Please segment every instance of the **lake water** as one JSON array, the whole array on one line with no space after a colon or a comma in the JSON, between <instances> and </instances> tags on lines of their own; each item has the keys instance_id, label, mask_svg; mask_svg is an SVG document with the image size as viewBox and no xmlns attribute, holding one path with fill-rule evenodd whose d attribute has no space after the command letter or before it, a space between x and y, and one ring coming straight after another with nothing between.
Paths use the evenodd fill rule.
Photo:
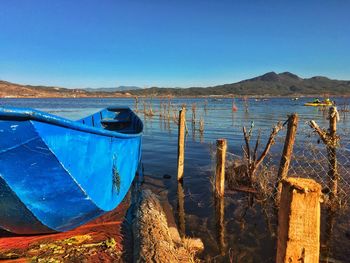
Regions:
<instances>
[{"instance_id":1,"label":"lake water","mask_svg":"<svg viewBox=\"0 0 350 263\"><path fill-rule=\"evenodd\" d=\"M307 134L311 131L306 122L313 119L322 127L328 127L328 121L324 112L315 107L306 107L302 105L311 99L304 98L294 101L288 98L275 98L267 100L217 99L210 98L204 99L171 99L171 105L169 113L170 118L159 117L159 112L164 112L164 105L168 105L168 99L145 99L146 110L151 103L155 115L151 118L143 115L143 99L139 99L138 107L139 115L144 122L143 151L143 161L146 176L153 180L162 182L164 189L177 217L179 216L185 235L202 238L207 251L202 255L203 259L219 262L227 261L231 258L235 262L274 262L276 246L275 232L273 219L266 215L264 208L258 205L247 207L246 203L248 198L245 194L231 192L225 196L224 211L224 217L217 214L222 204L217 204L213 198L211 183L213 172L214 163L212 159L215 142L217 138L226 138L228 142L228 152L238 156L242 155L242 147L243 143L242 126L250 127L253 123L255 131L252 138L256 138L257 130L261 129L262 144L265 144L271 129L278 121L286 121L289 114L297 112L300 118L299 125L299 131L296 147L302 146L303 141L310 140ZM135 108L135 100L122 98L102 99L0 99L0 106L31 107L72 119L78 119L111 105L125 105ZM178 188L176 177L177 171L177 125L172 117L177 114L182 104L187 104L187 125L189 133L186 138L184 187ZM350 233L343 229L335 230L337 237L331 240L331 257L346 262L350 257ZM350 126L347 115L340 114L338 129L344 141L348 140L347 136ZM272 154L277 155L281 153L285 131L282 131L271 150ZM179 208L177 194L181 190L184 194L184 211ZM194 102L196 106L196 125L191 124L191 106ZM199 119L204 120L204 134L199 133ZM337 98L337 105L348 104L347 99ZM343 224L349 226L349 217L341 217ZM232 102L237 107L237 111L232 111ZM279 158L270 162L279 162ZM340 245L346 249L339 249Z\"/></svg>"}]
</instances>

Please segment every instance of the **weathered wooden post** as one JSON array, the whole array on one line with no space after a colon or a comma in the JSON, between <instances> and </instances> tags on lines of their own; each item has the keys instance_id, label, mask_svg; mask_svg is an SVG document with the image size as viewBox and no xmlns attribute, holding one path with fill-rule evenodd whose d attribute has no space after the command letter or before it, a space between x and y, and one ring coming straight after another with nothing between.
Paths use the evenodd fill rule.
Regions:
<instances>
[{"instance_id":1,"label":"weathered wooden post","mask_svg":"<svg viewBox=\"0 0 350 263\"><path fill-rule=\"evenodd\" d=\"M159 117L163 116L162 115L162 108L163 108L162 104L162 100L160 98L159 105Z\"/></svg>"},{"instance_id":2,"label":"weathered wooden post","mask_svg":"<svg viewBox=\"0 0 350 263\"><path fill-rule=\"evenodd\" d=\"M195 123L196 121L196 103L192 103L192 123Z\"/></svg>"},{"instance_id":3,"label":"weathered wooden post","mask_svg":"<svg viewBox=\"0 0 350 263\"><path fill-rule=\"evenodd\" d=\"M225 229L224 203L225 199L223 198L215 198L214 202L215 204L215 214L216 220L217 240L220 251L220 254L223 255L225 254L226 247L225 238Z\"/></svg>"},{"instance_id":4,"label":"weathered wooden post","mask_svg":"<svg viewBox=\"0 0 350 263\"><path fill-rule=\"evenodd\" d=\"M149 103L149 108L148 115L152 117L154 115L152 107L152 98L151 101Z\"/></svg>"},{"instance_id":5,"label":"weathered wooden post","mask_svg":"<svg viewBox=\"0 0 350 263\"><path fill-rule=\"evenodd\" d=\"M166 117L166 108L167 106L165 102L164 101L163 108L163 114L164 120Z\"/></svg>"},{"instance_id":6,"label":"weathered wooden post","mask_svg":"<svg viewBox=\"0 0 350 263\"><path fill-rule=\"evenodd\" d=\"M178 121L179 121L178 114L176 109L173 109L173 119L174 123L178 125L179 124Z\"/></svg>"},{"instance_id":7,"label":"weathered wooden post","mask_svg":"<svg viewBox=\"0 0 350 263\"><path fill-rule=\"evenodd\" d=\"M325 211L325 226L323 242L322 247L323 245L322 253L324 256L325 262L332 262L329 257L331 256L331 250L332 238L334 234L334 226L336 222L336 215L337 211L332 207L334 206L328 206L326 210Z\"/></svg>"},{"instance_id":8,"label":"weathered wooden post","mask_svg":"<svg viewBox=\"0 0 350 263\"><path fill-rule=\"evenodd\" d=\"M313 128L318 134L326 146L329 165L328 176L328 186L330 190L329 198L330 200L332 209L336 209L336 204L335 202L337 197L338 189L338 179L339 181L338 166L336 152L336 147L337 149L339 139L336 133L337 126L337 122L339 117L336 107L330 107L329 112L329 128L328 132L323 131L317 124L313 119L309 124L311 128Z\"/></svg>"},{"instance_id":9,"label":"weathered wooden post","mask_svg":"<svg viewBox=\"0 0 350 263\"><path fill-rule=\"evenodd\" d=\"M314 263L319 262L320 238L320 206L321 186L312 179L296 178L288 178L282 181L282 188L281 203L278 216L278 233L277 248L276 263L286 262L291 263L307 262Z\"/></svg>"},{"instance_id":10,"label":"weathered wooden post","mask_svg":"<svg viewBox=\"0 0 350 263\"><path fill-rule=\"evenodd\" d=\"M287 178L288 172L289 167L293 151L293 148L296 136L297 129L298 123L298 116L295 112L289 117L288 122L287 130L284 147L281 159L278 173L277 178L275 201L276 205L278 205L280 200L280 197L282 189L282 185L281 181L286 178Z\"/></svg>"},{"instance_id":11,"label":"weathered wooden post","mask_svg":"<svg viewBox=\"0 0 350 263\"><path fill-rule=\"evenodd\" d=\"M215 186L215 190L217 197L223 197L224 195L225 181L225 167L226 157L227 143L226 139L218 139L216 145L217 145L216 164Z\"/></svg>"},{"instance_id":12,"label":"weathered wooden post","mask_svg":"<svg viewBox=\"0 0 350 263\"><path fill-rule=\"evenodd\" d=\"M171 100L169 95L168 100L167 116L168 120L170 120L170 114Z\"/></svg>"},{"instance_id":13,"label":"weathered wooden post","mask_svg":"<svg viewBox=\"0 0 350 263\"><path fill-rule=\"evenodd\" d=\"M206 99L204 102L204 109L205 117L207 114L207 108L208 102Z\"/></svg>"},{"instance_id":14,"label":"weathered wooden post","mask_svg":"<svg viewBox=\"0 0 350 263\"><path fill-rule=\"evenodd\" d=\"M249 104L248 97L246 96L244 96L243 99L245 110L246 113L250 112L249 111Z\"/></svg>"},{"instance_id":15,"label":"weathered wooden post","mask_svg":"<svg viewBox=\"0 0 350 263\"><path fill-rule=\"evenodd\" d=\"M333 208L334 200L336 199L338 190L338 182L339 178L338 169L338 165L336 153L336 150L338 142L336 131L337 129L337 125L338 113L336 107L330 107L329 112L329 140L327 146L328 155L329 163L329 167L328 176L330 192L330 200Z\"/></svg>"},{"instance_id":16,"label":"weathered wooden post","mask_svg":"<svg viewBox=\"0 0 350 263\"><path fill-rule=\"evenodd\" d=\"M204 121L202 117L200 119L199 131L202 135L204 132Z\"/></svg>"},{"instance_id":17,"label":"weathered wooden post","mask_svg":"<svg viewBox=\"0 0 350 263\"><path fill-rule=\"evenodd\" d=\"M135 112L138 112L138 98L136 95L135 100Z\"/></svg>"},{"instance_id":18,"label":"weathered wooden post","mask_svg":"<svg viewBox=\"0 0 350 263\"><path fill-rule=\"evenodd\" d=\"M183 107L182 108L179 113L179 117L178 136L178 175L177 177L178 181L182 181L183 180L184 168L184 153L185 137L186 109L187 108Z\"/></svg>"},{"instance_id":19,"label":"weathered wooden post","mask_svg":"<svg viewBox=\"0 0 350 263\"><path fill-rule=\"evenodd\" d=\"M204 121L202 116L200 119L199 127L200 137L200 141L202 144L203 140L204 128Z\"/></svg>"},{"instance_id":20,"label":"weathered wooden post","mask_svg":"<svg viewBox=\"0 0 350 263\"><path fill-rule=\"evenodd\" d=\"M184 196L184 191L183 186L181 180L179 183L178 181L177 194L178 200L177 204L179 228L179 232L181 236L185 236L185 229L186 231L185 222L185 215L184 200L185 194Z\"/></svg>"}]
</instances>

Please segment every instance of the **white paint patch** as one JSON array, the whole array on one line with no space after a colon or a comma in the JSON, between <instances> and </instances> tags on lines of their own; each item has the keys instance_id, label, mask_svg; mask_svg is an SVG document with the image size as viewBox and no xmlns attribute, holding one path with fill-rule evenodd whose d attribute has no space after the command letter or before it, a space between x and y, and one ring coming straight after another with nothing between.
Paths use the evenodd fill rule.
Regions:
<instances>
[{"instance_id":1,"label":"white paint patch","mask_svg":"<svg viewBox=\"0 0 350 263\"><path fill-rule=\"evenodd\" d=\"M19 126L17 125L12 125L10 126L12 130L17 130L15 129Z\"/></svg>"}]
</instances>

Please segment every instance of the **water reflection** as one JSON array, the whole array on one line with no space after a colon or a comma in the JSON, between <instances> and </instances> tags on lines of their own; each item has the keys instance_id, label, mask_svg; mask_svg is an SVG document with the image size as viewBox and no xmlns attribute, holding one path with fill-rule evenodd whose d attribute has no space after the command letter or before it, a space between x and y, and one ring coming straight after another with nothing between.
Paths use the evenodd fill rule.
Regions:
<instances>
[{"instance_id":1,"label":"water reflection","mask_svg":"<svg viewBox=\"0 0 350 263\"><path fill-rule=\"evenodd\" d=\"M219 198L214 197L215 209L216 226L217 234L217 240L220 252L220 253L223 257L226 253L226 248L225 235L226 231L225 222L225 215L224 211L225 207L225 202L223 197Z\"/></svg>"},{"instance_id":2,"label":"water reflection","mask_svg":"<svg viewBox=\"0 0 350 263\"><path fill-rule=\"evenodd\" d=\"M204 136L203 132L200 132L199 137L200 135L200 143L203 143L204 141Z\"/></svg>"},{"instance_id":3,"label":"water reflection","mask_svg":"<svg viewBox=\"0 0 350 263\"><path fill-rule=\"evenodd\" d=\"M163 117L160 113L159 118L159 127L160 131L164 131L164 124Z\"/></svg>"},{"instance_id":4,"label":"water reflection","mask_svg":"<svg viewBox=\"0 0 350 263\"><path fill-rule=\"evenodd\" d=\"M191 128L192 132L192 140L195 141L196 141L196 126L195 122L192 122Z\"/></svg>"}]
</instances>

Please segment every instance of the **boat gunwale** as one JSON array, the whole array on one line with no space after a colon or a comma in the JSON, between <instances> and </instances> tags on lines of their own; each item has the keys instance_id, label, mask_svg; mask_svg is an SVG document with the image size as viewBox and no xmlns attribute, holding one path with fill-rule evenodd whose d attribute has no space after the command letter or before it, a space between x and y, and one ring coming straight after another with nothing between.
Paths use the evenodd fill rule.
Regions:
<instances>
[{"instance_id":1,"label":"boat gunwale","mask_svg":"<svg viewBox=\"0 0 350 263\"><path fill-rule=\"evenodd\" d=\"M121 138L132 138L141 137L143 128L142 122L136 114L128 107L120 107L120 109L129 109L131 113L135 115L140 121L140 132L133 134L126 134L115 131L106 130L102 128L98 128L90 126L83 124L78 121L71 120L41 111L29 108L4 107L0 107L0 120L18 120L16 121L30 120L37 121L67 128L83 132L99 135L110 137ZM103 109L97 112L105 110L112 110L119 109L119 107L109 107Z\"/></svg>"}]
</instances>

